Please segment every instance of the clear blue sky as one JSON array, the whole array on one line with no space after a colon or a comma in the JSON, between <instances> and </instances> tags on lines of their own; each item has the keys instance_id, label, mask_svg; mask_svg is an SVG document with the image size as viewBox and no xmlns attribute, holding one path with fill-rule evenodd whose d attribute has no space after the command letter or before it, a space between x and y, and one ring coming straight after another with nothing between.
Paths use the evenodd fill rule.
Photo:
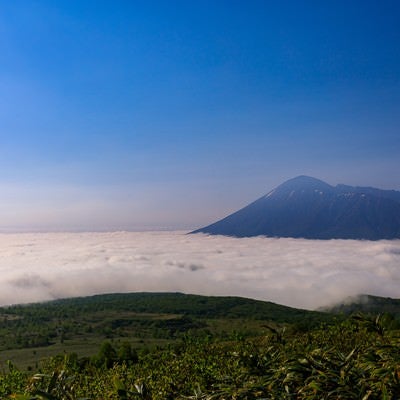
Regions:
<instances>
[{"instance_id":1,"label":"clear blue sky","mask_svg":"<svg viewBox=\"0 0 400 400\"><path fill-rule=\"evenodd\" d=\"M0 2L0 230L14 229L31 230L193 228L212 222L262 195L286 179L302 174L314 176L333 184L342 183L400 189L400 3L396 1L135 1L70 1L18 0Z\"/></svg>"}]
</instances>

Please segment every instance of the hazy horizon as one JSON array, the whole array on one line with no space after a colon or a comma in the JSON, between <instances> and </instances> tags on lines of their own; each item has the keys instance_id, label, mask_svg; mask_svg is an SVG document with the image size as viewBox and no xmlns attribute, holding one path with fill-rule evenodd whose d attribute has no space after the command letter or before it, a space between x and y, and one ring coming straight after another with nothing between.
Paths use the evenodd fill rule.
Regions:
<instances>
[{"instance_id":1,"label":"hazy horizon","mask_svg":"<svg viewBox=\"0 0 400 400\"><path fill-rule=\"evenodd\" d=\"M184 224L177 222L164 225L153 224L135 225L127 223L106 225L93 227L63 224L62 226L53 225L53 226L43 226L38 225L34 226L29 226L26 222L20 226L8 226L0 225L0 233L31 233L62 232L114 232L118 231L135 232L160 231L180 231L184 230L191 231L219 220L247 205L259 198L260 196L236 207L237 208L232 208L224 213L219 213L215 216L215 212L210 212L207 218L203 218L206 222L195 224ZM266 195L270 191L277 187L271 187L269 190L264 192L262 196ZM126 215L122 215L122 219L126 218Z\"/></svg>"},{"instance_id":2,"label":"hazy horizon","mask_svg":"<svg viewBox=\"0 0 400 400\"><path fill-rule=\"evenodd\" d=\"M287 0L278 2L253 1L249 3L227 1L209 2L158 1L153 2L95 1L80 2L40 0L33 2L2 2L0 16L0 50L3 56L0 68L0 230L36 230L193 229L206 225L246 205L286 180L302 174L313 176L334 185L339 183L400 190L397 172L400 168L400 55L398 50L400 3L392 1L316 2Z\"/></svg>"}]
</instances>

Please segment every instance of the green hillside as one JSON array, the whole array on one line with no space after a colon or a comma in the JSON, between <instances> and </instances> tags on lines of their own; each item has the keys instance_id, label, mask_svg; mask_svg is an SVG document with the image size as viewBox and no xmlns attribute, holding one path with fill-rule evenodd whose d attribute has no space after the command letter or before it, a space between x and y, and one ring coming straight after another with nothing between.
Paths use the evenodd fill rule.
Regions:
<instances>
[{"instance_id":1,"label":"green hillside","mask_svg":"<svg viewBox=\"0 0 400 400\"><path fill-rule=\"evenodd\" d=\"M0 312L27 317L50 318L57 316L65 318L74 317L77 312L81 314L103 311L146 313L181 314L194 317L209 318L235 318L266 319L278 322L292 323L309 317L310 320L324 318L324 313L298 309L276 304L271 302L261 301L238 297L206 296L178 293L120 293L118 294L108 294L58 300L48 302L25 305L18 305L0 309Z\"/></svg>"},{"instance_id":2,"label":"green hillside","mask_svg":"<svg viewBox=\"0 0 400 400\"><path fill-rule=\"evenodd\" d=\"M0 308L0 399L39 400L61 400L104 399L118 400L139 399L242 399L325 399L394 400L400 398L400 331L397 326L398 318L387 313L389 304L397 313L398 300L373 298L374 310L385 311L385 315L357 315L353 317L295 309L271 303L236 297L216 297L189 295L178 293L128 293L59 300L39 304L19 305Z\"/></svg>"},{"instance_id":3,"label":"green hillside","mask_svg":"<svg viewBox=\"0 0 400 400\"><path fill-rule=\"evenodd\" d=\"M332 320L332 316L326 313L295 309L272 303L237 297L217 297L193 295L178 293L127 293L125 294L109 294L78 298L64 299L41 303L13 306L0 308L0 360L10 359L21 367L34 369L42 358L65 352L75 352L81 356L94 356L103 340L128 341L135 348L163 346L181 339L187 336L220 338L225 340L240 337L254 337L265 333L267 324L274 326L285 324L302 330L311 328Z\"/></svg>"},{"instance_id":4,"label":"green hillside","mask_svg":"<svg viewBox=\"0 0 400 400\"><path fill-rule=\"evenodd\" d=\"M388 297L382 297L363 294L361 295L349 298L340 303L322 310L323 311L334 313L342 313L348 315L361 312L367 314L379 314L388 313L400 320L400 299L395 299Z\"/></svg>"}]
</instances>

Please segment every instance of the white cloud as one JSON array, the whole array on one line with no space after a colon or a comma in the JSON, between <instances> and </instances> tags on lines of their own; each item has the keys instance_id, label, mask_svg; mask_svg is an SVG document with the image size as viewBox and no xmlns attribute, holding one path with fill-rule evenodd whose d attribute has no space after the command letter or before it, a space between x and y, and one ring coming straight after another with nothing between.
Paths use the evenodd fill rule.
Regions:
<instances>
[{"instance_id":1,"label":"white cloud","mask_svg":"<svg viewBox=\"0 0 400 400\"><path fill-rule=\"evenodd\" d=\"M0 234L0 305L110 292L145 291L175 291L213 295L235 295L266 300L288 305L312 309L329 304L360 293L394 297L400 297L400 241L362 241L344 240L316 241L299 239L253 238L235 238L200 235L187 235L182 232L115 232L111 233L48 233Z\"/></svg>"}]
</instances>

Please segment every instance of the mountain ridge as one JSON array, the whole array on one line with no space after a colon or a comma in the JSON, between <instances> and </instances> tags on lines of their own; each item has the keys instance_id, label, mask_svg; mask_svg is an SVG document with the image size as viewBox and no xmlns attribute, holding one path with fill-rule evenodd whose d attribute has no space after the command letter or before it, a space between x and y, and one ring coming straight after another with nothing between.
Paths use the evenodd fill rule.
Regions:
<instances>
[{"instance_id":1,"label":"mountain ridge","mask_svg":"<svg viewBox=\"0 0 400 400\"><path fill-rule=\"evenodd\" d=\"M361 294L349 297L333 305L326 307L322 307L318 309L319 311L337 314L341 314L350 315L355 313L374 314L379 314L388 313L397 318L400 318L400 299L388 297L385 297L367 294Z\"/></svg>"},{"instance_id":2,"label":"mountain ridge","mask_svg":"<svg viewBox=\"0 0 400 400\"><path fill-rule=\"evenodd\" d=\"M304 175L300 175L281 184L266 194L243 208L212 224L196 230L190 233L204 233L240 237L262 236L277 237L287 237L311 239L360 239L369 240L392 239L400 238L400 192L367 187L355 187L341 184L332 186L321 180Z\"/></svg>"}]
</instances>

